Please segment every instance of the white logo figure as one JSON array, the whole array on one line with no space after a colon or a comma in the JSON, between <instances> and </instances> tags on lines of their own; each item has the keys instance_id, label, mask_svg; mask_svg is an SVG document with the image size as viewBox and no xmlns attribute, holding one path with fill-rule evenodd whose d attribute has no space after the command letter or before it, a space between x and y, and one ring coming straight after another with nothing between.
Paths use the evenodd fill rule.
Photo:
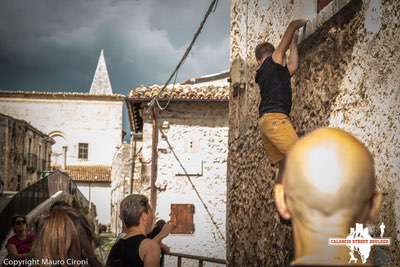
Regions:
<instances>
[{"instance_id":1,"label":"white logo figure","mask_svg":"<svg viewBox=\"0 0 400 267\"><path fill-rule=\"evenodd\" d=\"M350 255L349 263L357 263L356 251L364 265L366 263L370 254L372 246L377 245L384 246L388 246L391 242L390 238L383 238L383 236L385 225L381 222L380 229L380 238L374 238L370 235L368 227L364 228L363 224L357 223L355 229L352 227L349 234L346 238L329 238L329 244L335 246L342 245L346 245L349 249L349 257Z\"/></svg>"},{"instance_id":2,"label":"white logo figure","mask_svg":"<svg viewBox=\"0 0 400 267\"><path fill-rule=\"evenodd\" d=\"M364 243L358 244L358 247L355 247L358 249L358 253L361 257L363 264L365 264L370 254L371 249L372 245L368 242L369 243ZM366 227L364 227L362 233L360 237L369 241L372 237L369 233L369 229Z\"/></svg>"},{"instance_id":3,"label":"white logo figure","mask_svg":"<svg viewBox=\"0 0 400 267\"><path fill-rule=\"evenodd\" d=\"M356 264L357 263L357 259L354 255L354 245L351 244L346 246L350 249L349 256L350 254L350 258L349 263L353 262L353 260ZM350 228L350 234L345 238L348 240L353 240L355 237L355 231L353 227Z\"/></svg>"},{"instance_id":4,"label":"white logo figure","mask_svg":"<svg viewBox=\"0 0 400 267\"><path fill-rule=\"evenodd\" d=\"M356 264L357 260L354 255L354 252L357 252L360 256L363 263L365 263L367 260L369 256L371 248L372 245L368 243L354 243L353 244L354 240L363 239L371 239L368 228L364 228L362 224L358 224L357 222L356 226L356 230L354 232L354 228L351 228L350 233L346 238L347 240L351 240L351 243L347 246L350 250L349 254L350 258L349 263L354 261Z\"/></svg>"},{"instance_id":5,"label":"white logo figure","mask_svg":"<svg viewBox=\"0 0 400 267\"><path fill-rule=\"evenodd\" d=\"M385 224L384 226L383 221L380 226L380 237L383 238L385 228Z\"/></svg>"}]
</instances>

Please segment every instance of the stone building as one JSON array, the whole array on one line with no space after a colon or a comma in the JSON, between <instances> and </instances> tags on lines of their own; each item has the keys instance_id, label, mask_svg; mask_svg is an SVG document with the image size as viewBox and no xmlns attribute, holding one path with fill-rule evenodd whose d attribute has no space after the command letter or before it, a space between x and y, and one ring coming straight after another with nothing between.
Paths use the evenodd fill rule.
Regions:
<instances>
[{"instance_id":1,"label":"stone building","mask_svg":"<svg viewBox=\"0 0 400 267\"><path fill-rule=\"evenodd\" d=\"M104 55L102 50L91 87L90 92L38 92L16 91L0 91L0 112L7 114L16 118L25 120L54 139L55 143L53 147L52 164L53 168L60 168L70 172L71 176L79 185L86 198L90 198L97 207L99 223L110 224L110 189L111 165L113 156L122 142L122 112L125 96L117 94L113 94L107 71Z\"/></svg>"},{"instance_id":2,"label":"stone building","mask_svg":"<svg viewBox=\"0 0 400 267\"><path fill-rule=\"evenodd\" d=\"M112 162L111 177L111 231L116 234L120 233L122 229L122 225L119 216L119 205L121 200L127 195L134 192L137 193L146 193L142 187L142 183L137 183L138 186L134 187L132 182L140 182L141 180L139 176L140 172L139 165L133 166L132 161L132 156L133 149L130 144L122 144L118 150L115 154ZM136 169L132 173L132 167ZM131 179L132 175L134 175L135 179Z\"/></svg>"},{"instance_id":3,"label":"stone building","mask_svg":"<svg viewBox=\"0 0 400 267\"><path fill-rule=\"evenodd\" d=\"M293 249L290 226L281 223L272 199L273 171L264 152L257 122L259 98L259 89L254 80L256 68L254 47L265 39L277 45L288 24L295 16L307 15L312 21L307 37L299 44L300 62L298 71L292 80L293 100L292 118L297 131L301 135L321 126L339 127L353 134L366 144L374 156L378 187L384 194L384 202L378 222L385 222L385 236L392 237L392 246L381 248L381 260L388 266L398 266L400 259L400 182L399 142L400 114L400 71L398 67L400 56L400 1L361 1L321 1L303 1L233 0L231 7L231 76L232 80L230 97L228 178L227 257L231 266L281 266L288 262Z\"/></svg>"},{"instance_id":4,"label":"stone building","mask_svg":"<svg viewBox=\"0 0 400 267\"><path fill-rule=\"evenodd\" d=\"M158 219L175 220L179 225L172 234L164 241L175 252L225 259L225 237L227 146L228 136L228 92L227 73L200 79L193 79L182 84L170 85L160 94L159 105L163 110L157 112L155 122L151 119L147 109L149 101L160 91L161 86L156 85L147 87L141 86L131 91L128 100L128 109L133 135L131 146L123 145L117 154L113 166L113 195L112 199L113 213L112 231L119 232L121 227L118 223L118 207L123 196L131 192L147 194L152 201ZM168 258L166 266L176 266L176 259ZM195 191L196 189L207 208L203 204ZM190 266L189 262L182 261L184 266ZM190 177L190 182L186 175L184 169ZM206 209L210 212L212 220L208 214ZM180 159L179 163L174 155Z\"/></svg>"},{"instance_id":5,"label":"stone building","mask_svg":"<svg viewBox=\"0 0 400 267\"><path fill-rule=\"evenodd\" d=\"M0 113L0 145L1 149L0 158L0 175L4 183L4 190L11 191L19 191L39 180L41 176L41 172L50 170L50 159L52 150L51 147L54 143L54 140L25 121L16 119Z\"/></svg>"}]
</instances>

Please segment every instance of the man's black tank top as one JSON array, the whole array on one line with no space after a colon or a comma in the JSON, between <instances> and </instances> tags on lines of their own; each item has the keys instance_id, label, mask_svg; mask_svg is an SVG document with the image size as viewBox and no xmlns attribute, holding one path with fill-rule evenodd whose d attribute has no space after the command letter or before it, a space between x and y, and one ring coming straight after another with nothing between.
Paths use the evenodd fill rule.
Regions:
<instances>
[{"instance_id":1,"label":"man's black tank top","mask_svg":"<svg viewBox=\"0 0 400 267\"><path fill-rule=\"evenodd\" d=\"M113 267L144 267L144 264L142 260L139 255L139 249L141 242L147 238L143 235L137 235L124 239L122 238L115 243L112 248L110 252L108 257L106 266Z\"/></svg>"},{"instance_id":2,"label":"man's black tank top","mask_svg":"<svg viewBox=\"0 0 400 267\"><path fill-rule=\"evenodd\" d=\"M259 114L260 118L264 113L283 113L289 116L291 109L292 102L291 79L290 73L287 67L274 62L271 55L270 57L266 58L260 67L257 71L255 79L256 82L259 86L261 99L259 107Z\"/></svg>"}]
</instances>

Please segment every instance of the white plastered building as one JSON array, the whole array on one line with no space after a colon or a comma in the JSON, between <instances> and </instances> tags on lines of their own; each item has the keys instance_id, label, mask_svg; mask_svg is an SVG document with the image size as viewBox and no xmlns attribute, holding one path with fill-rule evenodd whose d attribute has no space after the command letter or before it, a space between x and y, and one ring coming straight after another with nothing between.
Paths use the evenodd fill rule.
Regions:
<instances>
[{"instance_id":1,"label":"white plastered building","mask_svg":"<svg viewBox=\"0 0 400 267\"><path fill-rule=\"evenodd\" d=\"M0 112L16 118L26 121L55 140L52 150L51 163L54 168L59 168L67 171L75 181L85 197L96 205L99 224L110 224L110 191L112 158L122 142L122 116L124 99L124 95L113 94L108 74L103 51L101 51L93 81L89 92L73 92L11 91L0 91Z\"/></svg>"}]
</instances>

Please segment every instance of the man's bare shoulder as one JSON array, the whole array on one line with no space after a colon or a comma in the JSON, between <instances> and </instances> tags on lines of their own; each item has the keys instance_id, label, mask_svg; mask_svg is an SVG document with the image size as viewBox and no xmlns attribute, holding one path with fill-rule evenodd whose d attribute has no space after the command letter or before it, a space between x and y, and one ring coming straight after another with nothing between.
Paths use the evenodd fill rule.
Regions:
<instances>
[{"instance_id":1,"label":"man's bare shoulder","mask_svg":"<svg viewBox=\"0 0 400 267\"><path fill-rule=\"evenodd\" d=\"M149 239L145 239L141 242L139 250L139 255L143 262L145 267L153 267L160 266L160 258L161 250L159 245L155 240Z\"/></svg>"},{"instance_id":2,"label":"man's bare shoulder","mask_svg":"<svg viewBox=\"0 0 400 267\"><path fill-rule=\"evenodd\" d=\"M140 254L145 255L143 254L150 253L160 253L160 246L155 240L146 238L141 242L139 250L140 250Z\"/></svg>"}]
</instances>

